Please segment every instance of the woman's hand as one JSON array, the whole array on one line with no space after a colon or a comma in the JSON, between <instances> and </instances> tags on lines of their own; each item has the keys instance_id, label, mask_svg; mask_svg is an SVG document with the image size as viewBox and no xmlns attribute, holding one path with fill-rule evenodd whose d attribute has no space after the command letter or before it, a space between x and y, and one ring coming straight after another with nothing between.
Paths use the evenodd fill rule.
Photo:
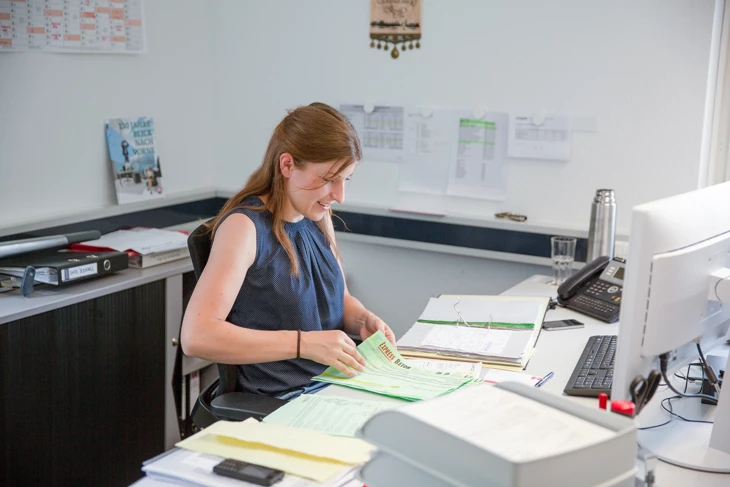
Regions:
<instances>
[{"instance_id":1,"label":"woman's hand","mask_svg":"<svg viewBox=\"0 0 730 487\"><path fill-rule=\"evenodd\" d=\"M365 360L357 350L354 342L345 332L338 330L326 331L301 332L300 357L326 365L334 367L347 376L353 377L357 375L355 371L364 372Z\"/></svg>"},{"instance_id":2,"label":"woman's hand","mask_svg":"<svg viewBox=\"0 0 730 487\"><path fill-rule=\"evenodd\" d=\"M395 346L396 342L394 334L388 325L381 319L372 312L368 312L360 329L360 335L363 341L375 333L379 330L383 332L386 338Z\"/></svg>"}]
</instances>

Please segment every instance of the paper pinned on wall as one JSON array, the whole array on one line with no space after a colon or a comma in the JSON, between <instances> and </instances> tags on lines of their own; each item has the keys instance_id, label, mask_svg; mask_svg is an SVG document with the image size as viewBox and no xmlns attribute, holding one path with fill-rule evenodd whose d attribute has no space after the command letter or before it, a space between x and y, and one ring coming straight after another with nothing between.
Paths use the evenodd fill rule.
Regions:
<instances>
[{"instance_id":1,"label":"paper pinned on wall","mask_svg":"<svg viewBox=\"0 0 730 487\"><path fill-rule=\"evenodd\" d=\"M377 105L371 110L366 110L363 104L341 104L339 109L351 122L355 128L360 140L364 159L373 161L399 163L403 160L404 150L404 106L396 106Z\"/></svg>"},{"instance_id":2,"label":"paper pinned on wall","mask_svg":"<svg viewBox=\"0 0 730 487\"><path fill-rule=\"evenodd\" d=\"M496 200L504 200L506 196L507 129L508 123L507 113L487 112L482 119L460 118L458 122L458 133L455 153L452 157L447 190L447 195Z\"/></svg>"},{"instance_id":3,"label":"paper pinned on wall","mask_svg":"<svg viewBox=\"0 0 730 487\"><path fill-rule=\"evenodd\" d=\"M449 109L428 109L427 113L422 107L407 107L405 111L405 132L404 136L405 158L400 170L399 190L403 191L437 195L445 195L449 179L449 171L453 147L456 143L458 135L458 126L459 114L457 110Z\"/></svg>"},{"instance_id":4,"label":"paper pinned on wall","mask_svg":"<svg viewBox=\"0 0 730 487\"><path fill-rule=\"evenodd\" d=\"M508 156L514 158L522 158L566 161L570 159L571 151L571 117L558 115L546 115L543 120L539 120L540 124L535 123L534 114L518 113L510 113L508 148Z\"/></svg>"}]
</instances>

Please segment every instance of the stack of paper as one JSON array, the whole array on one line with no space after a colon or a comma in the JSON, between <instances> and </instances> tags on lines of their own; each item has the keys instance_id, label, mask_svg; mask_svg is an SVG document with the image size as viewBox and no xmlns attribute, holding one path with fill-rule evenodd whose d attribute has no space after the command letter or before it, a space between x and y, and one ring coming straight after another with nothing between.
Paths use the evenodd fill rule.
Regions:
<instances>
[{"instance_id":1,"label":"stack of paper","mask_svg":"<svg viewBox=\"0 0 730 487\"><path fill-rule=\"evenodd\" d=\"M319 376L313 377L314 381L327 382L344 386L411 401L427 399L452 392L467 384L472 383L473 379L462 374L453 372L434 372L410 365L399 353L393 345L387 340L382 332L378 331L357 347L366 362L365 370L354 377L350 377L340 372L333 367L329 367Z\"/></svg>"},{"instance_id":2,"label":"stack of paper","mask_svg":"<svg viewBox=\"0 0 730 487\"><path fill-rule=\"evenodd\" d=\"M187 235L181 232L161 229L136 227L128 230L120 230L103 235L100 239L71 245L70 248L77 250L84 250L91 251L101 249L110 249L122 252L126 252L130 255L129 262L130 267L144 268L188 257L189 253L187 247Z\"/></svg>"},{"instance_id":3,"label":"stack of paper","mask_svg":"<svg viewBox=\"0 0 730 487\"><path fill-rule=\"evenodd\" d=\"M429 358L451 358L455 360L482 361L486 367L524 368L532 353L549 303L548 297L461 296L443 296L439 298L432 298L416 323L398 342L399 349L406 357Z\"/></svg>"},{"instance_id":4,"label":"stack of paper","mask_svg":"<svg viewBox=\"0 0 730 487\"><path fill-rule=\"evenodd\" d=\"M213 467L222 461L224 457L179 449L175 449L148 462L142 468L148 478L157 479L164 482L166 486L182 484L187 486L204 487L255 487L255 484L219 475L213 472ZM280 482L276 483L276 487L360 487L363 485L354 478L354 467L344 467L327 482L323 484L287 474Z\"/></svg>"},{"instance_id":5,"label":"stack of paper","mask_svg":"<svg viewBox=\"0 0 730 487\"><path fill-rule=\"evenodd\" d=\"M368 460L374 450L372 446L360 439L337 437L301 429L290 428L277 425L260 423L253 418L242 422L219 421L200 432L176 444L178 447L197 452L240 460L280 470L290 474L323 483L340 474L343 468L358 465Z\"/></svg>"}]
</instances>

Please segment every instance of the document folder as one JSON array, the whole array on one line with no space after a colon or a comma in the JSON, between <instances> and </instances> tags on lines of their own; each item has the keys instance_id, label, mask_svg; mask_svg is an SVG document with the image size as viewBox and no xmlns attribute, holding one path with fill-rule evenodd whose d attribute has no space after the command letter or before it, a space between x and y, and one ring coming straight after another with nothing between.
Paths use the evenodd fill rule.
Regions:
<instances>
[{"instance_id":1,"label":"document folder","mask_svg":"<svg viewBox=\"0 0 730 487\"><path fill-rule=\"evenodd\" d=\"M31 266L36 269L35 281L58 286L62 286L75 282L91 279L128 268L128 255L123 252L75 252L63 250L33 253L0 260L0 274L21 277L26 267Z\"/></svg>"}]
</instances>

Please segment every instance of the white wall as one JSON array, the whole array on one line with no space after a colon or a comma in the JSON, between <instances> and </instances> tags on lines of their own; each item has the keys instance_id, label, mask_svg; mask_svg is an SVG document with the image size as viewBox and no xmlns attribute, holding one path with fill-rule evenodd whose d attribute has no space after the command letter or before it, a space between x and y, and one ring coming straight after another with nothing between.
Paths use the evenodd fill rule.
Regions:
<instances>
[{"instance_id":1,"label":"white wall","mask_svg":"<svg viewBox=\"0 0 730 487\"><path fill-rule=\"evenodd\" d=\"M215 172L209 169L215 163L211 138L214 128L212 124L214 80L211 76L213 42L212 15L206 2L194 0L154 0L144 2L149 53L141 55L83 55L34 52L0 54L0 199L6 202L0 210L0 226L47 218L116 204L104 135L104 119L116 117L145 115L154 117L165 186L182 192L216 184ZM11 212L7 202L14 203Z\"/></svg>"},{"instance_id":2,"label":"white wall","mask_svg":"<svg viewBox=\"0 0 730 487\"><path fill-rule=\"evenodd\" d=\"M624 0L602 4L573 0L503 2L479 0L424 1L422 48L392 60L386 52L368 47L368 0L252 1L148 0L145 4L149 53L131 56L10 53L0 54L0 193L6 201L23 201L23 207L0 211L1 226L115 204L103 135L104 118L143 115L155 116L166 188L176 193L206 186L240 187L260 160L272 129L288 108L318 100L334 103L345 100L443 105L512 110L544 110L597 118L598 133L575 133L573 157L569 163L514 160L509 163L507 201L502 204L454 197L435 204L451 212L487 216L503 208L529 215L531 222L586 229L591 195L599 186L617 189L619 232L627 232L631 205L693 189L698 181L700 143L713 8L713 0ZM397 193L398 166L366 160L350 186L349 202L383 207L426 204L425 198Z\"/></svg>"},{"instance_id":3,"label":"white wall","mask_svg":"<svg viewBox=\"0 0 730 487\"><path fill-rule=\"evenodd\" d=\"M285 109L317 100L328 102L351 100L491 108L506 110L538 110L597 118L598 133L574 133L573 156L569 163L514 160L509 163L507 201L502 204L450 197L441 204L446 210L486 216L501 208L528 214L531 221L587 230L590 202L596 189L605 187L617 189L619 232L628 232L630 209L635 204L696 188L714 2L710 0L670 0L594 2L570 0L503 2L479 0L424 1L422 49L404 53L395 61L386 52L368 47L369 2L332 0L247 2L220 0L214 15L218 33L216 58L219 99L215 117L218 134L218 183L231 188L242 185L252 169L259 164L273 126L285 115ZM422 198L397 194L398 166L367 161L359 169L350 186L349 202L383 207L427 204Z\"/></svg>"}]
</instances>

